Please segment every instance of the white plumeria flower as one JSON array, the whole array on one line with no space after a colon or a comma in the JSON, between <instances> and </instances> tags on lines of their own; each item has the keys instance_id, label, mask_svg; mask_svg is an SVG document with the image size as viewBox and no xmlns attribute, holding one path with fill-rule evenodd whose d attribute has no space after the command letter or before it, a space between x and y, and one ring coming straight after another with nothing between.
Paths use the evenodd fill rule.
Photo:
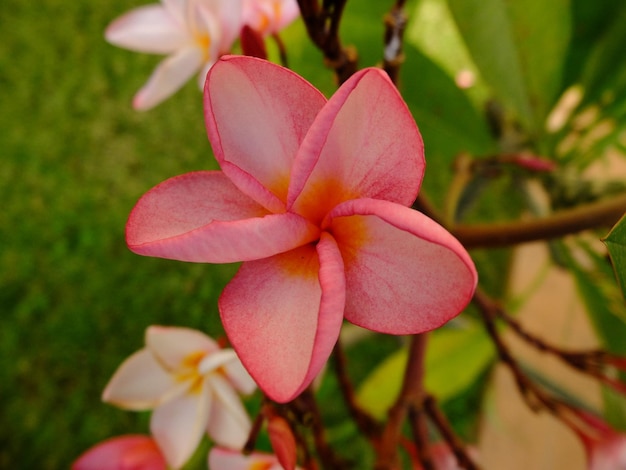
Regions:
<instances>
[{"instance_id":1,"label":"white plumeria flower","mask_svg":"<svg viewBox=\"0 0 626 470\"><path fill-rule=\"evenodd\" d=\"M155 106L179 90L198 71L198 85L202 88L208 70L221 55L228 53L239 33L242 25L242 0L161 0L161 4L151 4L133 9L111 23L106 30L105 37L111 44L138 52L161 54L169 55L156 68L148 81L133 98L134 109L146 110Z\"/></svg>"},{"instance_id":2,"label":"white plumeria flower","mask_svg":"<svg viewBox=\"0 0 626 470\"><path fill-rule=\"evenodd\" d=\"M275 34L286 26L299 16L300 11L296 0L243 0L243 22L250 27L259 33L264 36Z\"/></svg>"},{"instance_id":3,"label":"white plumeria flower","mask_svg":"<svg viewBox=\"0 0 626 470\"><path fill-rule=\"evenodd\" d=\"M153 409L150 426L152 434L171 467L180 468L192 456L205 431L219 445L240 450L247 440L251 425L250 420L235 390L244 393L252 393L256 386L232 349L220 349L216 342L199 331L185 328L150 326L146 332L146 347L132 355L119 367L104 391L102 400L124 408L138 411Z\"/></svg>"}]
</instances>

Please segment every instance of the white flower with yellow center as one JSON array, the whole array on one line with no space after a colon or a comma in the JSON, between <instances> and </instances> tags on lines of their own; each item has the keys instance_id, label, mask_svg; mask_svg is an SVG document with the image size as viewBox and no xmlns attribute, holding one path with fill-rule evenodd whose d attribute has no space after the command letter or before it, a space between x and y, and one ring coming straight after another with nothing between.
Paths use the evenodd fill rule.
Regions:
<instances>
[{"instance_id":1,"label":"white flower with yellow center","mask_svg":"<svg viewBox=\"0 0 626 470\"><path fill-rule=\"evenodd\" d=\"M169 55L156 68L148 81L133 98L133 105L136 109L145 110L155 106L179 90L198 71L198 84L202 88L208 70L219 57L229 51L241 28L242 16L242 0L161 0L161 4L151 4L133 9L111 23L104 34L108 42L117 46L139 52Z\"/></svg>"},{"instance_id":2,"label":"white flower with yellow center","mask_svg":"<svg viewBox=\"0 0 626 470\"><path fill-rule=\"evenodd\" d=\"M138 411L153 409L150 426L152 434L171 467L180 468L192 456L205 431L218 445L240 450L247 440L251 423L236 391L250 394L256 386L232 349L220 349L216 342L199 331L183 328L150 326L146 332L146 347L129 357L117 370L103 393L103 400L124 408Z\"/></svg>"}]
</instances>

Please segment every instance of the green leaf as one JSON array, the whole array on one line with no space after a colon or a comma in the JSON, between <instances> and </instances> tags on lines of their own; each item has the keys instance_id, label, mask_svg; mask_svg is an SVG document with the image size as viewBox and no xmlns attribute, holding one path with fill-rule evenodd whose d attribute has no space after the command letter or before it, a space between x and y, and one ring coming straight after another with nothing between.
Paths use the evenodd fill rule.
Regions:
<instances>
[{"instance_id":1,"label":"green leaf","mask_svg":"<svg viewBox=\"0 0 626 470\"><path fill-rule=\"evenodd\" d=\"M485 121L462 90L458 88L451 77L431 59L411 45L406 43L405 48L406 60L402 68L398 86L416 121L424 139L427 165L424 189L437 205L442 205L446 190L452 179L452 163L459 154L463 152L473 155L486 155L495 151L495 143L488 130Z\"/></svg>"},{"instance_id":2,"label":"green leaf","mask_svg":"<svg viewBox=\"0 0 626 470\"><path fill-rule=\"evenodd\" d=\"M434 394L441 402L445 401L457 395L473 384L475 380L495 358L495 352L489 339L480 325L472 324L469 328L463 329L444 328L431 333L427 343L425 387L427 391ZM408 348L403 348L390 356L377 367L362 383L357 395L357 402L377 418L383 418L395 400L401 388L408 356Z\"/></svg>"},{"instance_id":3,"label":"green leaf","mask_svg":"<svg viewBox=\"0 0 626 470\"><path fill-rule=\"evenodd\" d=\"M585 305L590 320L602 344L611 352L617 354L626 354L626 307L618 291L607 263L605 259L589 250L585 250L595 265L595 269L588 270L583 268L574 258L567 248L561 249L561 254L574 277L578 291Z\"/></svg>"},{"instance_id":4,"label":"green leaf","mask_svg":"<svg viewBox=\"0 0 626 470\"><path fill-rule=\"evenodd\" d=\"M514 111L524 126L532 132L540 133L545 118L558 96L562 82L563 63L571 32L569 0L554 0L548 3L542 0L448 0L451 11L468 48L485 81L490 85L499 99Z\"/></svg>"},{"instance_id":5,"label":"green leaf","mask_svg":"<svg viewBox=\"0 0 626 470\"><path fill-rule=\"evenodd\" d=\"M610 255L617 280L623 295L626 297L626 218L624 215L617 224L612 229L603 241L606 245Z\"/></svg>"},{"instance_id":6,"label":"green leaf","mask_svg":"<svg viewBox=\"0 0 626 470\"><path fill-rule=\"evenodd\" d=\"M585 103L592 101L605 101L603 104L610 104L606 101L616 100L620 97L616 95L626 87L626 63L623 59L624 55L624 45L626 41L626 8L621 8L610 26L596 43L584 68L581 82L586 91L585 96ZM608 99L602 95L612 91Z\"/></svg>"}]
</instances>

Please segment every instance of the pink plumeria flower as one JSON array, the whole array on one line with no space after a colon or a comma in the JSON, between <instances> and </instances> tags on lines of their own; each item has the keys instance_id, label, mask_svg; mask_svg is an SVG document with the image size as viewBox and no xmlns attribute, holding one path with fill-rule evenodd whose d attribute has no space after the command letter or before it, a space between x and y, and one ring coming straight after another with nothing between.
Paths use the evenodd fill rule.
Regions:
<instances>
[{"instance_id":1,"label":"pink plumeria flower","mask_svg":"<svg viewBox=\"0 0 626 470\"><path fill-rule=\"evenodd\" d=\"M279 462L276 456L259 452L255 452L249 455L245 455L234 451L217 447L213 447L209 452L208 461L208 470L287 470ZM299 470L299 466L294 468Z\"/></svg>"},{"instance_id":2,"label":"pink plumeria flower","mask_svg":"<svg viewBox=\"0 0 626 470\"><path fill-rule=\"evenodd\" d=\"M141 435L124 435L105 440L84 452L72 465L71 470L167 470L166 461L152 437Z\"/></svg>"},{"instance_id":3,"label":"pink plumeria flower","mask_svg":"<svg viewBox=\"0 0 626 470\"><path fill-rule=\"evenodd\" d=\"M133 9L111 23L105 33L107 41L117 46L139 52L169 55L156 68L148 81L133 98L133 106L139 110L147 110L157 105L180 89L193 75L199 72L198 83L202 88L208 70L222 54L228 53L240 31L242 18L242 0L161 0L161 4L151 4Z\"/></svg>"},{"instance_id":4,"label":"pink plumeria flower","mask_svg":"<svg viewBox=\"0 0 626 470\"><path fill-rule=\"evenodd\" d=\"M126 409L139 410L154 409L150 424L151 432L171 467L180 468L192 455L205 432L219 445L240 449L246 443L251 425L249 418L235 390L250 394L255 388L255 384L242 366L233 349L220 349L216 342L199 331L183 328L150 326L146 333L146 347L129 357L117 370L103 393L103 400Z\"/></svg>"},{"instance_id":5,"label":"pink plumeria flower","mask_svg":"<svg viewBox=\"0 0 626 470\"><path fill-rule=\"evenodd\" d=\"M579 429L575 430L581 439L585 448L587 454L589 470L626 470L626 434L617 432L604 421L596 416L586 412L578 411L577 416L583 423L586 429L585 430Z\"/></svg>"},{"instance_id":6,"label":"pink plumeria flower","mask_svg":"<svg viewBox=\"0 0 626 470\"><path fill-rule=\"evenodd\" d=\"M272 35L277 33L288 25L300 15L299 7L296 0L243 0L243 23L264 36Z\"/></svg>"},{"instance_id":7,"label":"pink plumeria flower","mask_svg":"<svg viewBox=\"0 0 626 470\"><path fill-rule=\"evenodd\" d=\"M468 253L450 233L420 212L408 208L417 195L424 172L423 142L414 121L397 90L382 70L371 68L356 73L327 101L319 91L292 71L256 58L228 56L221 59L209 72L205 89L205 116L209 138L222 171L198 171L171 178L142 196L128 219L126 237L130 249L139 254L196 262L225 263L244 261L235 278L225 287L218 304L226 333L246 368L269 397L278 402L287 402L303 391L321 370L336 343L344 318L367 329L392 334L414 334L437 328L458 314L471 299L478 277Z\"/></svg>"}]
</instances>

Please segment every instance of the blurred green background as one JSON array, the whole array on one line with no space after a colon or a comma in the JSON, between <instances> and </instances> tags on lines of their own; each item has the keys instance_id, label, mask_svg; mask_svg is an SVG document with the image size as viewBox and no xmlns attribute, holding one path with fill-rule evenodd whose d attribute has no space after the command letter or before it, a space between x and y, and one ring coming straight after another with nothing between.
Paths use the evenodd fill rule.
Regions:
<instances>
[{"instance_id":1,"label":"blurred green background","mask_svg":"<svg viewBox=\"0 0 626 470\"><path fill-rule=\"evenodd\" d=\"M160 58L120 50L104 42L103 31L110 21L140 1L72 2L49 0L34 3L10 0L0 4L0 86L2 90L0 121L0 311L0 468L61 469L86 448L107 437L128 432L146 432L145 416L118 410L100 402L101 391L120 361L143 345L143 332L149 324L188 325L217 335L220 331L216 305L217 295L234 270L234 266L195 265L138 257L127 250L124 239L125 219L138 198L151 187L170 176L214 165L203 124L201 96L194 83L150 113L133 112L130 105L133 94L144 82Z\"/></svg>"},{"instance_id":2,"label":"blurred green background","mask_svg":"<svg viewBox=\"0 0 626 470\"><path fill-rule=\"evenodd\" d=\"M85 449L109 436L147 431L147 415L121 411L100 402L100 393L120 361L142 346L144 329L151 324L183 325L201 329L214 336L222 333L216 306L217 297L237 266L198 265L140 257L126 250L123 225L136 200L149 188L171 176L198 169L216 168L204 128L201 96L194 82L156 108L142 114L131 109L131 99L161 58L122 50L107 44L102 36L107 23L143 1L76 2L4 0L0 5L0 202L0 420L0 468L64 469ZM590 91L579 108L604 100L607 90L614 92L610 111L617 124L608 138L589 147L583 156L574 151L560 157L580 169L607 146L619 144L624 127L626 68L615 63L623 44L623 31L615 27L626 11L615 0L556 2L552 13L564 10L572 15L545 16L539 0L524 0L538 8L513 12L524 20L543 18L556 28L545 28L545 43L560 49L552 56L531 53L541 49L518 40L524 78L538 87L526 96L509 77L499 78L501 64L471 62L470 55L498 45L466 32L467 52L440 0L407 3L407 10L421 13L407 31L406 61L400 85L425 137L429 169L424 185L438 205L443 205L443 190L452 180L451 163L460 151L483 157L502 150L502 144L489 133L482 104L494 93L510 98L507 108L527 126L536 149L555 159L559 142L569 131L546 135L541 123L566 88L585 79ZM494 351L472 323L458 339L455 332L443 334L432 350L459 360L437 363L430 385L444 398L465 399L450 401L448 412L478 410L476 401ZM349 2L342 36L359 49L361 66L376 65L382 55L383 15L394 2ZM285 32L292 66L328 94L334 89L331 73L322 66L321 54L309 44L300 23ZM475 254L482 277L493 293L503 290L507 253L500 250L486 259L482 253ZM402 369L402 349L364 386L363 400L381 404L376 392ZM476 204L477 195L468 195L476 217L515 216L524 202L517 191L513 199L494 198L498 210ZM465 94L454 84L453 71L466 67L477 76L476 85ZM331 439L353 443L354 428L349 423L331 428ZM388 337L377 342L376 361L399 347L397 340ZM490 185L490 190L509 192L518 179L506 178ZM458 16L480 22L462 12L477 2L449 1ZM357 379L365 378L373 364L363 360L352 372ZM449 379L459 364L469 375L451 384ZM332 380L319 398L334 400ZM361 358L373 352L364 346L350 353ZM541 88L540 80L550 81L550 89ZM475 352L468 367L466 350ZM507 29L492 17L491 24Z\"/></svg>"}]
</instances>

